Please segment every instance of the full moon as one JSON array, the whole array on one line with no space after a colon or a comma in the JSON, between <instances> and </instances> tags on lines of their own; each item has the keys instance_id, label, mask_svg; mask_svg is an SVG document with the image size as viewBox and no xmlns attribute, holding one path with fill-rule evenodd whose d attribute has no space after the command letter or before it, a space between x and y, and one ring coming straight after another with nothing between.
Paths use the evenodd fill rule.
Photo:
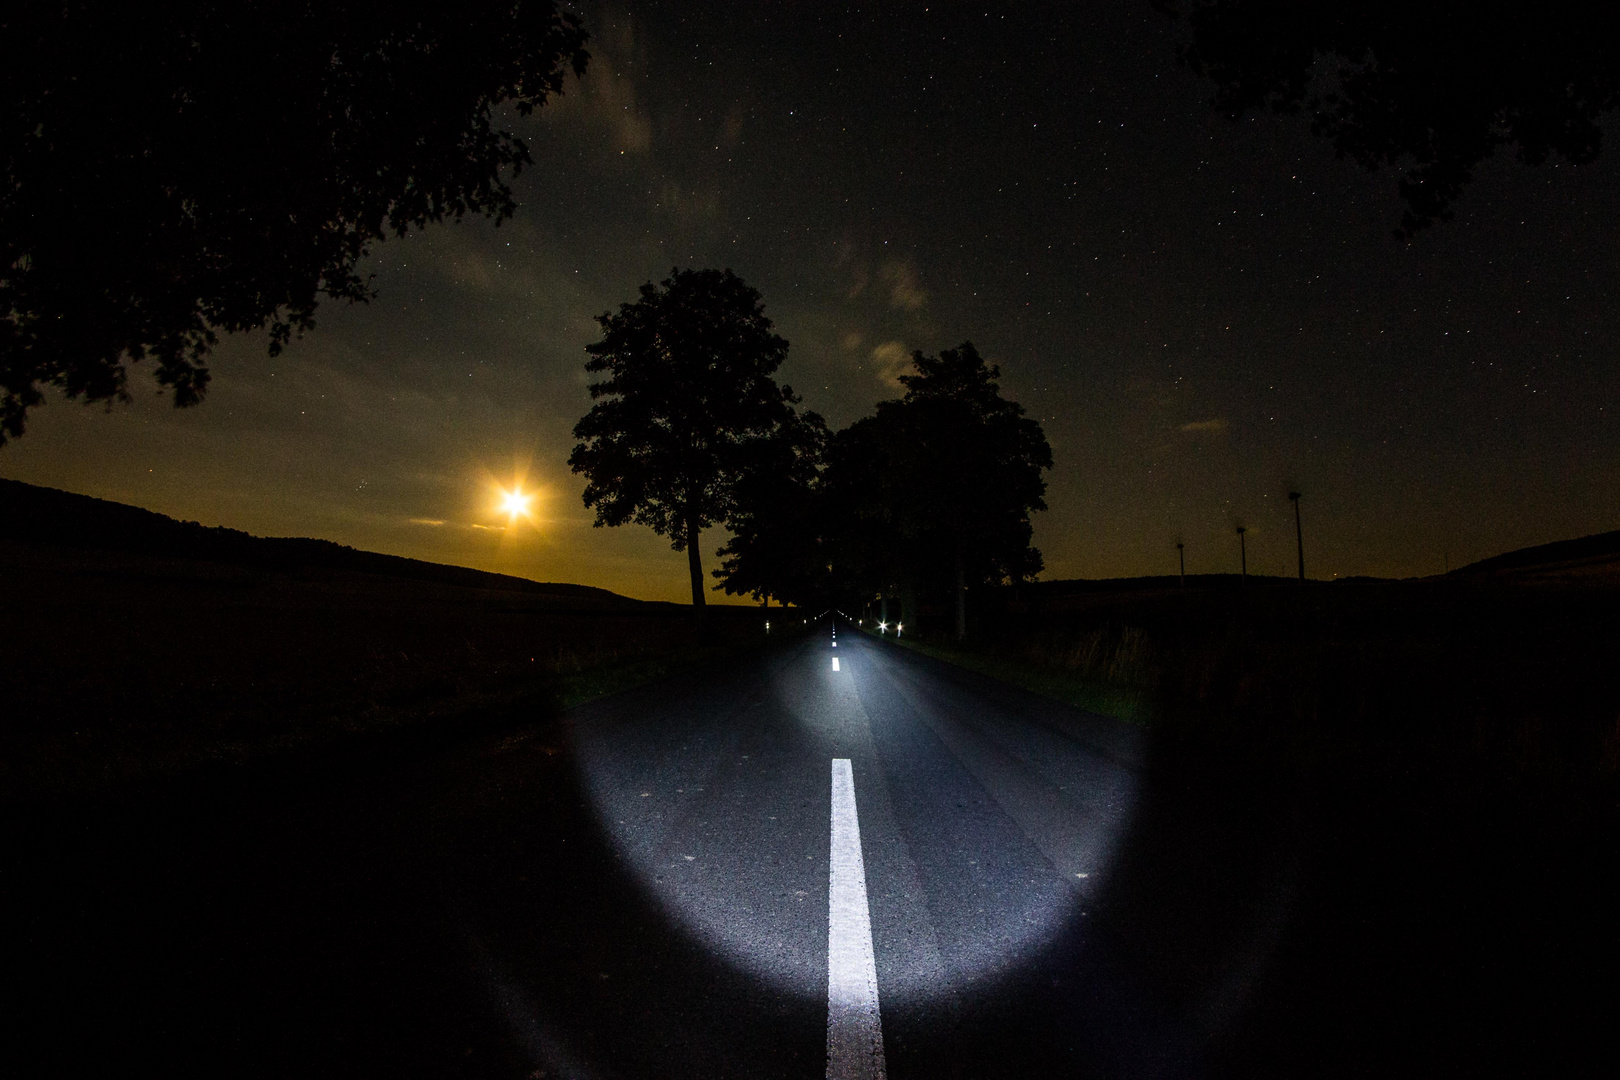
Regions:
<instances>
[{"instance_id":1,"label":"full moon","mask_svg":"<svg viewBox=\"0 0 1620 1080\"><path fill-rule=\"evenodd\" d=\"M502 509L514 519L519 516L527 513L532 496L522 493L519 489L508 492L504 492L501 501Z\"/></svg>"}]
</instances>

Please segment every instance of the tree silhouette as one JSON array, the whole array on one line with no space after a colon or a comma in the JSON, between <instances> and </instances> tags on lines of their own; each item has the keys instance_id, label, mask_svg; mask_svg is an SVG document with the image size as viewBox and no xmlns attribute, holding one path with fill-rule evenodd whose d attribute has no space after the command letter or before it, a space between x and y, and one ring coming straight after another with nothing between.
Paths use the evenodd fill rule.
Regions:
<instances>
[{"instance_id":1,"label":"tree silhouette","mask_svg":"<svg viewBox=\"0 0 1620 1080\"><path fill-rule=\"evenodd\" d=\"M1302 526L1300 516L1299 501L1302 497L1301 492L1290 490L1287 497L1293 504L1294 514L1296 521L1296 535L1298 562L1298 580L1302 582L1305 580L1305 574L1303 552Z\"/></svg>"},{"instance_id":2,"label":"tree silhouette","mask_svg":"<svg viewBox=\"0 0 1620 1080\"><path fill-rule=\"evenodd\" d=\"M1375 170L1393 166L1401 171L1398 188L1406 204L1400 230L1404 236L1447 217L1475 167L1501 147L1514 147L1521 162L1537 165L1555 153L1577 164L1595 158L1602 140L1598 116L1620 103L1620 76L1609 35L1599 32L1593 4L1566 2L1496 6L1451 2L1417 4L1387 0L1349 4L1312 4L1278 0L1154 0L1160 8L1187 19L1192 39L1181 51L1182 62L1215 81L1215 107L1234 117L1262 108L1309 115L1313 133L1331 140L1337 152Z\"/></svg>"},{"instance_id":3,"label":"tree silhouette","mask_svg":"<svg viewBox=\"0 0 1620 1080\"><path fill-rule=\"evenodd\" d=\"M1053 465L1050 447L1038 422L1024 415L1024 408L1000 395L999 367L987 364L969 341L935 356L913 353L914 372L899 377L907 392L901 400L879 403L874 421L884 441L884 481L880 488L895 527L905 540L912 582L921 568L942 563L949 567L957 639L966 636L966 589L972 585L1029 578L1041 570L1041 555L1032 545L1031 513L1045 509L1043 471Z\"/></svg>"},{"instance_id":4,"label":"tree silhouette","mask_svg":"<svg viewBox=\"0 0 1620 1080\"><path fill-rule=\"evenodd\" d=\"M818 492L819 522L829 566L829 595L839 597L882 597L883 618L888 619L887 596L902 595L905 617L916 628L923 624L917 609L916 583L921 571L916 544L901 533L895 516L896 484L905 483L891 460L893 433L874 415L857 421L830 438Z\"/></svg>"},{"instance_id":5,"label":"tree silhouette","mask_svg":"<svg viewBox=\"0 0 1620 1080\"><path fill-rule=\"evenodd\" d=\"M562 90L566 72L584 73L586 32L550 0L497 0L289 3L254 0L136 4L99 0L59 3L19 0L0 13L0 157L6 170L0 196L0 442L19 436L45 385L89 401L128 400L126 365L149 359L178 406L198 402L210 380L206 360L220 333L270 327L270 355L312 325L320 297L365 302L373 292L354 269L372 243L448 218L510 216L516 205L504 178L532 162L524 141L498 125L492 110L504 102L525 116Z\"/></svg>"},{"instance_id":6,"label":"tree silhouette","mask_svg":"<svg viewBox=\"0 0 1620 1080\"><path fill-rule=\"evenodd\" d=\"M732 595L749 595L757 599L803 604L827 591L821 508L818 504L818 471L828 435L824 420L812 411L785 421L774 436L756 443L734 485L732 510L726 522L733 536L718 552L723 565L712 573L721 582L714 587Z\"/></svg>"},{"instance_id":7,"label":"tree silhouette","mask_svg":"<svg viewBox=\"0 0 1620 1080\"><path fill-rule=\"evenodd\" d=\"M596 509L596 527L640 523L671 539L673 549L688 553L693 606L705 605L699 538L702 529L725 520L737 510L737 484L759 463L780 453L785 429L798 422L793 407L800 399L771 378L786 356L788 342L773 332L770 320L764 316L760 294L728 270L676 270L661 285L643 284L639 300L598 317L605 337L588 347L587 371L608 377L589 386L596 404L573 430L580 441L568 459L573 471L588 477L583 503Z\"/></svg>"}]
</instances>

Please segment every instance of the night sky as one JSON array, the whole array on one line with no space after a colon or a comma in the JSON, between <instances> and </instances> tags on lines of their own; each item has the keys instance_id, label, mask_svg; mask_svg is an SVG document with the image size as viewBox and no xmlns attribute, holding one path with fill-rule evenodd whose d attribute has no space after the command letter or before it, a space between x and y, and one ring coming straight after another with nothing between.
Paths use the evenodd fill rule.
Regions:
<instances>
[{"instance_id":1,"label":"night sky","mask_svg":"<svg viewBox=\"0 0 1620 1080\"><path fill-rule=\"evenodd\" d=\"M1247 525L1251 573L1293 573L1290 485L1302 490L1309 576L1426 575L1514 547L1619 528L1620 161L1612 144L1592 167L1488 162L1447 222L1400 241L1394 180L1340 160L1295 117L1228 121L1209 108L1210 86L1174 63L1181 29L1143 3L957 8L891 3L836 10L821 4L680 4L581 8L593 38L589 75L519 127L537 163L518 180L519 216L500 227L474 220L379 245L365 265L379 294L371 306L322 308L317 330L271 361L261 335L224 340L204 405L176 412L137 368L135 405L106 412L48 397L24 437L0 451L0 474L262 534L319 536L370 549L673 600L687 599L686 559L645 528L594 529L566 463L574 424L588 409L583 347L599 335L594 318L676 267L730 267L757 289L792 351L780 376L838 428L894 395L909 353L972 341L1003 370L1003 389L1043 423L1057 459L1036 533L1050 579L1173 573L1179 538L1191 573L1237 570L1236 524ZM534 520L503 531L492 488L520 473L541 493ZM722 533L705 537L706 570Z\"/></svg>"}]
</instances>

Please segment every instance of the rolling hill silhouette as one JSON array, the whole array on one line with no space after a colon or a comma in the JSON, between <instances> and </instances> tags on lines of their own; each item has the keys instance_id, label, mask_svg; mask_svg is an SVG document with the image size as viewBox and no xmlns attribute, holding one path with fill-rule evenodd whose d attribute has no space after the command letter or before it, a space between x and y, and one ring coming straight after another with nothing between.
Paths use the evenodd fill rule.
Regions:
<instances>
[{"instance_id":1,"label":"rolling hill silhouette","mask_svg":"<svg viewBox=\"0 0 1620 1080\"><path fill-rule=\"evenodd\" d=\"M0 541L15 541L38 546L112 551L251 567L266 570L318 569L353 572L446 585L537 593L559 598L626 604L644 603L600 588L575 584L539 582L509 575L367 551L321 539L260 537L233 528L204 526L125 504L0 478Z\"/></svg>"},{"instance_id":2,"label":"rolling hill silhouette","mask_svg":"<svg viewBox=\"0 0 1620 1080\"><path fill-rule=\"evenodd\" d=\"M1451 572L1452 575L1469 575L1517 570L1575 567L1612 561L1620 557L1620 530L1573 539L1553 542L1515 550L1474 562Z\"/></svg>"}]
</instances>

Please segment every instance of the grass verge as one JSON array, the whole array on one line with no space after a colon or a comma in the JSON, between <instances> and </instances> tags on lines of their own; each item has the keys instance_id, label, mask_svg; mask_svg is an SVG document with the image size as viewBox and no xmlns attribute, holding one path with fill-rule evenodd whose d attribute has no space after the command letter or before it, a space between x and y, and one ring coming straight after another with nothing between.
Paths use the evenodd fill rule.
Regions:
<instances>
[{"instance_id":1,"label":"grass verge","mask_svg":"<svg viewBox=\"0 0 1620 1080\"><path fill-rule=\"evenodd\" d=\"M699 636L686 606L640 603L604 593L599 597L402 578L327 568L270 569L128 553L0 545L0 569L13 584L16 618L0 626L0 678L9 693L0 733L0 801L62 798L204 772L432 745L501 727L540 722L574 705L764 644L758 610L723 606L709 608Z\"/></svg>"},{"instance_id":2,"label":"grass verge","mask_svg":"<svg viewBox=\"0 0 1620 1080\"><path fill-rule=\"evenodd\" d=\"M1153 716L1152 699L1146 691L1137 687L1110 685L1073 671L1040 666L995 653L980 652L910 639L896 639L868 633L874 638L978 673L1084 710L1115 718L1142 727L1150 726Z\"/></svg>"}]
</instances>

